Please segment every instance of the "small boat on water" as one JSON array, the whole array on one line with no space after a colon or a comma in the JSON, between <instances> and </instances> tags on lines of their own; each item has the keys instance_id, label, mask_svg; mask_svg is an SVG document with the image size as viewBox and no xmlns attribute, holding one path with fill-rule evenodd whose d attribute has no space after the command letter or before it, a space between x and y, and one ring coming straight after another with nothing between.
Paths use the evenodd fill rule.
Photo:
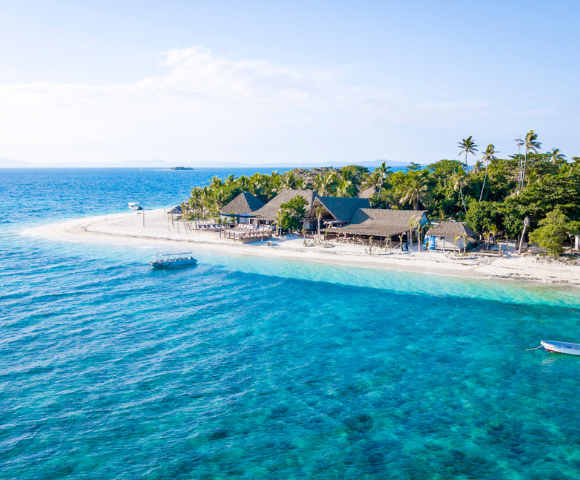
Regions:
<instances>
[{"instance_id":1,"label":"small boat on water","mask_svg":"<svg viewBox=\"0 0 580 480\"><path fill-rule=\"evenodd\" d=\"M142 210L142 208L139 203L135 202L130 202L132 203L128 203L128 206L129 210Z\"/></svg>"},{"instance_id":2,"label":"small boat on water","mask_svg":"<svg viewBox=\"0 0 580 480\"><path fill-rule=\"evenodd\" d=\"M541 345L544 347L547 352L560 353L575 355L580 355L580 344L564 342L554 341L541 341Z\"/></svg>"},{"instance_id":3,"label":"small boat on water","mask_svg":"<svg viewBox=\"0 0 580 480\"><path fill-rule=\"evenodd\" d=\"M190 265L194 265L198 262L193 256L191 252L180 252L176 253L158 253L150 258L149 265L154 268L178 267Z\"/></svg>"}]
</instances>

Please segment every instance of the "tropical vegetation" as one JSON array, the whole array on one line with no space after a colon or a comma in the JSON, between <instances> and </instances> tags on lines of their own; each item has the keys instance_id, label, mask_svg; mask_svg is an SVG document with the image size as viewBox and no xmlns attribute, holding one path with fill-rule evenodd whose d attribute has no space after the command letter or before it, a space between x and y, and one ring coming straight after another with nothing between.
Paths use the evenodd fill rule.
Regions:
<instances>
[{"instance_id":1,"label":"tropical vegetation","mask_svg":"<svg viewBox=\"0 0 580 480\"><path fill-rule=\"evenodd\" d=\"M469 136L458 143L460 160L444 159L423 167L413 162L402 171L393 171L384 163L374 169L354 165L338 168L294 169L286 172L235 177L231 175L223 180L215 176L207 186L193 189L190 198L182 206L187 215L197 218L211 216L242 192L250 192L266 203L284 189L312 190L323 196L368 196L373 208L412 209L425 209L432 220L449 220L466 221L473 230L483 235L505 235L512 239L522 235L525 217L529 218L528 232L544 232L531 234L534 239L549 236L556 217L566 224L573 224L580 221L580 157L567 158L557 147L542 154L538 134L532 130L523 137L516 140L517 153L502 158L492 142L480 154L473 137ZM477 158L473 165L469 165L469 156ZM562 235L553 234L557 243Z\"/></svg>"}]
</instances>

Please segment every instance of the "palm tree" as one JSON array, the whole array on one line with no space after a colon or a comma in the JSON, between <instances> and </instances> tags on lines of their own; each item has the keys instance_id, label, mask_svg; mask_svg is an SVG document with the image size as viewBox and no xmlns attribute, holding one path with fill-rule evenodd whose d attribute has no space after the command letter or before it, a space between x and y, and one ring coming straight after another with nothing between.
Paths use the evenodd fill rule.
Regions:
<instances>
[{"instance_id":1,"label":"palm tree","mask_svg":"<svg viewBox=\"0 0 580 480\"><path fill-rule=\"evenodd\" d=\"M194 188L193 190L192 188L191 196L189 200L189 205L191 210L196 214L200 211L201 207L201 203L202 191L200 188Z\"/></svg>"},{"instance_id":2,"label":"palm tree","mask_svg":"<svg viewBox=\"0 0 580 480\"><path fill-rule=\"evenodd\" d=\"M281 181L281 188L284 189L295 189L298 180L295 174L292 170L287 172L282 176Z\"/></svg>"},{"instance_id":3,"label":"palm tree","mask_svg":"<svg viewBox=\"0 0 580 480\"><path fill-rule=\"evenodd\" d=\"M216 188L218 188L222 186L223 185L223 181L217 176L213 176L211 180L211 187Z\"/></svg>"},{"instance_id":4,"label":"palm tree","mask_svg":"<svg viewBox=\"0 0 580 480\"><path fill-rule=\"evenodd\" d=\"M301 177L297 179L295 183L295 188L298 190L305 190L307 186L305 179L302 177Z\"/></svg>"},{"instance_id":5,"label":"palm tree","mask_svg":"<svg viewBox=\"0 0 580 480\"><path fill-rule=\"evenodd\" d=\"M231 174L226 178L225 185L229 186L233 184L235 181L235 176L232 174Z\"/></svg>"},{"instance_id":6,"label":"palm tree","mask_svg":"<svg viewBox=\"0 0 580 480\"><path fill-rule=\"evenodd\" d=\"M500 152L495 150L495 146L493 144L489 144L485 151L483 155L482 160L486 166L485 169L485 174L480 196L479 201L480 203L482 200L482 198L485 187L486 181L488 174L488 168L490 163L491 163L498 159L495 155Z\"/></svg>"},{"instance_id":7,"label":"palm tree","mask_svg":"<svg viewBox=\"0 0 580 480\"><path fill-rule=\"evenodd\" d=\"M466 170L469 175L469 166L467 160L468 153L469 154L475 155L475 152L477 152L477 146L471 136L466 139L464 139L460 142L458 142L458 145L461 150L459 157L465 152L465 158Z\"/></svg>"},{"instance_id":8,"label":"palm tree","mask_svg":"<svg viewBox=\"0 0 580 480\"><path fill-rule=\"evenodd\" d=\"M382 182L381 173L377 170L379 169L376 169L372 172L371 172L365 176L363 184L364 189L365 188L375 188L375 189L380 186Z\"/></svg>"},{"instance_id":9,"label":"palm tree","mask_svg":"<svg viewBox=\"0 0 580 480\"><path fill-rule=\"evenodd\" d=\"M385 181L387 177L391 172L390 171L391 166L386 166L386 162L382 162L382 164L374 171L378 171L380 174L381 181L379 185L379 191L378 193L380 197L382 190Z\"/></svg>"},{"instance_id":10,"label":"palm tree","mask_svg":"<svg viewBox=\"0 0 580 480\"><path fill-rule=\"evenodd\" d=\"M400 187L400 193L401 197L400 200L401 204L409 203L415 210L419 210L421 203L425 203L429 195L429 180L426 176L414 171L409 171L405 181Z\"/></svg>"},{"instance_id":11,"label":"palm tree","mask_svg":"<svg viewBox=\"0 0 580 480\"><path fill-rule=\"evenodd\" d=\"M536 168L530 168L527 175L528 185L533 184L539 182L541 177L540 176Z\"/></svg>"},{"instance_id":12,"label":"palm tree","mask_svg":"<svg viewBox=\"0 0 580 480\"><path fill-rule=\"evenodd\" d=\"M455 236L453 244L455 248L455 242L456 244L457 240L462 239L464 240L464 252L466 255L467 243L467 238L465 234L461 234L463 235L459 235ZM459 247L459 253L461 253L461 247Z\"/></svg>"},{"instance_id":13,"label":"palm tree","mask_svg":"<svg viewBox=\"0 0 580 480\"><path fill-rule=\"evenodd\" d=\"M315 180L315 189L319 195L324 196L330 196L333 187L336 181L336 173L332 172L329 172L325 175L318 175Z\"/></svg>"},{"instance_id":14,"label":"palm tree","mask_svg":"<svg viewBox=\"0 0 580 480\"><path fill-rule=\"evenodd\" d=\"M316 208L316 215L318 223L318 239L319 243L321 243L320 228L320 223L321 219L324 214L325 210L323 207L319 206L317 207Z\"/></svg>"},{"instance_id":15,"label":"palm tree","mask_svg":"<svg viewBox=\"0 0 580 480\"><path fill-rule=\"evenodd\" d=\"M242 190L247 191L249 187L250 183L250 182L249 178L244 175L241 175L238 179L238 183L240 187Z\"/></svg>"},{"instance_id":16,"label":"palm tree","mask_svg":"<svg viewBox=\"0 0 580 480\"><path fill-rule=\"evenodd\" d=\"M521 183L522 172L523 168L523 164L521 156L521 147L525 145L525 144L524 140L520 137L518 137L518 138L513 141L515 141L518 148L518 183Z\"/></svg>"},{"instance_id":17,"label":"palm tree","mask_svg":"<svg viewBox=\"0 0 580 480\"><path fill-rule=\"evenodd\" d=\"M530 130L525 138L525 155L524 160L523 171L521 181L521 188L523 188L526 173L527 161L527 157L529 152L537 153L538 150L541 149L541 143L537 141L537 135L534 130Z\"/></svg>"},{"instance_id":18,"label":"palm tree","mask_svg":"<svg viewBox=\"0 0 580 480\"><path fill-rule=\"evenodd\" d=\"M410 218L410 233L412 236L412 230L416 229L418 245L418 251L421 252L421 220L422 216L415 215L414 216Z\"/></svg>"},{"instance_id":19,"label":"palm tree","mask_svg":"<svg viewBox=\"0 0 580 480\"><path fill-rule=\"evenodd\" d=\"M529 217L525 217L524 221L523 222L523 229L519 244L519 248L518 253L521 254L522 247L524 238L526 231L526 230L530 223L530 221Z\"/></svg>"},{"instance_id":20,"label":"palm tree","mask_svg":"<svg viewBox=\"0 0 580 480\"><path fill-rule=\"evenodd\" d=\"M200 200L201 212L202 218L206 219L206 214L205 212L207 209L209 205L210 201L211 191L206 184L201 190Z\"/></svg>"},{"instance_id":21,"label":"palm tree","mask_svg":"<svg viewBox=\"0 0 580 480\"><path fill-rule=\"evenodd\" d=\"M336 192L337 196L346 197L352 197L354 192L356 191L356 188L351 180L348 180L344 178L340 178Z\"/></svg>"},{"instance_id":22,"label":"palm tree","mask_svg":"<svg viewBox=\"0 0 580 480\"><path fill-rule=\"evenodd\" d=\"M560 149L556 148L553 148L551 152L549 152L550 156L550 158L553 164L557 164L559 160L560 161L564 161L566 157L566 156L562 154Z\"/></svg>"},{"instance_id":23,"label":"palm tree","mask_svg":"<svg viewBox=\"0 0 580 480\"><path fill-rule=\"evenodd\" d=\"M461 196L462 203L465 211L467 214L467 210L463 194L463 189L467 184L467 178L465 172L460 168L451 178L451 183L452 181L454 191L459 191Z\"/></svg>"}]
</instances>

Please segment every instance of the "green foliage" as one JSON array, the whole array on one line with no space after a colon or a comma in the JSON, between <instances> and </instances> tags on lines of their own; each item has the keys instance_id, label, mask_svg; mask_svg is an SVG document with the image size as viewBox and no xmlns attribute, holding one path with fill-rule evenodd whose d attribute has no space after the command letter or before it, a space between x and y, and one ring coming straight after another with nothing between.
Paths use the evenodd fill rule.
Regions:
<instances>
[{"instance_id":1,"label":"green foliage","mask_svg":"<svg viewBox=\"0 0 580 480\"><path fill-rule=\"evenodd\" d=\"M287 202L281 205L277 216L278 226L283 230L298 230L301 222L304 219L306 212L305 208L307 204L307 200L301 196L296 196Z\"/></svg>"},{"instance_id":2,"label":"green foliage","mask_svg":"<svg viewBox=\"0 0 580 480\"><path fill-rule=\"evenodd\" d=\"M501 224L502 213L497 203L484 201L480 202L473 201L470 204L466 217L466 221L471 228L476 232L482 234L489 232L498 232Z\"/></svg>"},{"instance_id":3,"label":"green foliage","mask_svg":"<svg viewBox=\"0 0 580 480\"><path fill-rule=\"evenodd\" d=\"M515 238L519 236L523 230L525 214L513 199L514 198L510 198L505 202L498 205L501 217L502 226L508 237Z\"/></svg>"},{"instance_id":4,"label":"green foliage","mask_svg":"<svg viewBox=\"0 0 580 480\"><path fill-rule=\"evenodd\" d=\"M321 196L357 197L365 189L372 188L374 192L369 200L372 208L411 209L427 209L430 218L466 220L477 233L494 232L501 235L503 231L511 238L521 235L524 217L530 217L530 231L537 229L541 221L557 208L572 221L580 221L580 157L572 157L571 163L567 163L564 155L556 147L547 153L538 153L541 144L532 130L518 143L523 147L521 153L507 158L498 158L493 144L489 144L472 169L467 170L467 159L478 151L473 139L469 137L459 143L462 158L458 160L441 160L423 168L413 162L403 171L392 172L385 163L371 171L364 167L353 165L340 168L295 169L281 174L273 172L269 175L259 174L221 179L215 176L206 187L193 189L184 209L186 218L203 218L214 215L241 192L250 192L266 203L284 189L314 190ZM290 201L280 213L281 225L288 229L297 229L303 215Z\"/></svg>"},{"instance_id":5,"label":"green foliage","mask_svg":"<svg viewBox=\"0 0 580 480\"><path fill-rule=\"evenodd\" d=\"M524 216L530 216L532 229L539 224L537 223L556 208L560 209L564 214L574 220L580 220L580 172L574 170L554 175L549 174L539 178L537 182L527 185L519 194L508 199L507 202L513 203L515 208Z\"/></svg>"},{"instance_id":6,"label":"green foliage","mask_svg":"<svg viewBox=\"0 0 580 480\"><path fill-rule=\"evenodd\" d=\"M422 169L420 164L414 163L416 162L411 162L406 168L407 172L414 171L418 171Z\"/></svg>"},{"instance_id":7,"label":"green foliage","mask_svg":"<svg viewBox=\"0 0 580 480\"><path fill-rule=\"evenodd\" d=\"M540 227L530 234L530 240L538 243L541 247L546 249L550 255L555 256L561 255L563 251L562 243L566 238L568 234L576 235L579 233L576 225L571 223L568 217L558 208L547 214L546 218L539 222Z\"/></svg>"}]
</instances>

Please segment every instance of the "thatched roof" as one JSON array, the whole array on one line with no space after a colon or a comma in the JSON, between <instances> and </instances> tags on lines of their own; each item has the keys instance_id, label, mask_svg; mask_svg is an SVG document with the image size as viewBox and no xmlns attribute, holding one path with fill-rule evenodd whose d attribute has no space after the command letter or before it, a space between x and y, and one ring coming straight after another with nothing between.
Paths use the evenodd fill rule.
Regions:
<instances>
[{"instance_id":1,"label":"thatched roof","mask_svg":"<svg viewBox=\"0 0 580 480\"><path fill-rule=\"evenodd\" d=\"M253 195L246 192L241 193L230 202L219 210L223 214L235 214L252 213L257 210L264 206L264 203L259 199Z\"/></svg>"},{"instance_id":2,"label":"thatched roof","mask_svg":"<svg viewBox=\"0 0 580 480\"><path fill-rule=\"evenodd\" d=\"M334 228L331 230L341 233L367 235L388 237L401 234L410 230L411 226L411 219L421 219L426 213L426 211L420 210L402 210L380 209L361 208L356 211L348 225Z\"/></svg>"},{"instance_id":3,"label":"thatched roof","mask_svg":"<svg viewBox=\"0 0 580 480\"><path fill-rule=\"evenodd\" d=\"M368 198L333 197L324 197L318 196L313 203L313 211L318 206L322 206L337 220L341 222L350 222L357 209L362 208L370 208L370 204Z\"/></svg>"},{"instance_id":4,"label":"thatched roof","mask_svg":"<svg viewBox=\"0 0 580 480\"><path fill-rule=\"evenodd\" d=\"M464 235L468 237L475 237L476 233L465 223L461 222L440 222L435 226L429 229L427 233L428 236L453 237L460 236Z\"/></svg>"},{"instance_id":5,"label":"thatched roof","mask_svg":"<svg viewBox=\"0 0 580 480\"><path fill-rule=\"evenodd\" d=\"M306 199L307 203L305 208L307 217L311 217L312 204L317 195L313 190L292 190L284 189L280 193L261 208L253 213L261 219L273 221L277 218L278 211L281 205L298 196L301 196Z\"/></svg>"},{"instance_id":6,"label":"thatched roof","mask_svg":"<svg viewBox=\"0 0 580 480\"><path fill-rule=\"evenodd\" d=\"M166 212L169 214L181 214L182 212L181 204L176 206Z\"/></svg>"}]
</instances>

